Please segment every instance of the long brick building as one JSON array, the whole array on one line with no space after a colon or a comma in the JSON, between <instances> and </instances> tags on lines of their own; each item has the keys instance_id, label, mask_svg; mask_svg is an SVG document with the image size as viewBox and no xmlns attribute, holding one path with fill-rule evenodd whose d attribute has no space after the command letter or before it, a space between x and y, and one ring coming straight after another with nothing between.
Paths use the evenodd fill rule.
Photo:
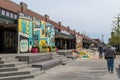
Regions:
<instances>
[{"instance_id":1,"label":"long brick building","mask_svg":"<svg viewBox=\"0 0 120 80\"><path fill-rule=\"evenodd\" d=\"M78 32L77 32L74 30L70 29L70 28L68 25L67 27L63 25L62 26L62 22L56 22L50 19L48 15L43 15L45 16L38 14L40 13L33 12L32 10L28 9L28 5L22 2L21 1L20 5L13 2L9 0L0 0L0 37L1 35L0 42L0 54L1 52L3 53L12 52L18 53L23 52L30 52L33 47L39 47L40 53L42 49L43 50L41 46L43 43L48 44L49 44L50 48L52 46L50 49L52 52L52 48L56 47L55 46L59 49L72 49L81 48L83 44L86 45L86 44L89 45L92 43L96 43L95 44L97 43L91 39L87 37L87 38L83 36ZM54 28L54 31L50 29ZM50 33L50 34L48 33L49 31ZM51 31L53 32L50 32Z\"/></svg>"}]
</instances>

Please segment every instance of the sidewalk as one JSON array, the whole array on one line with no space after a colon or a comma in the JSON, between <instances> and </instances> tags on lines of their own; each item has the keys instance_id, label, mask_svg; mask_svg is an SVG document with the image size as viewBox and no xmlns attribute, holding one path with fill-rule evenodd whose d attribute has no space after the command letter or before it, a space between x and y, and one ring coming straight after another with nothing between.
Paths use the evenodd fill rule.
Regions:
<instances>
[{"instance_id":1,"label":"sidewalk","mask_svg":"<svg viewBox=\"0 0 120 80\"><path fill-rule=\"evenodd\" d=\"M74 61L67 65L62 66L62 65L51 69L47 71L46 72L45 74L41 75L35 79L33 80L40 80L38 79L45 80L120 80L120 73L118 69L118 66L120 62L119 62L120 60L120 56L117 56L116 60L115 58L115 66L114 73L111 73L107 71L106 60L104 59L86 59L88 60L82 59L78 59ZM96 56L98 55L97 53Z\"/></svg>"}]
</instances>

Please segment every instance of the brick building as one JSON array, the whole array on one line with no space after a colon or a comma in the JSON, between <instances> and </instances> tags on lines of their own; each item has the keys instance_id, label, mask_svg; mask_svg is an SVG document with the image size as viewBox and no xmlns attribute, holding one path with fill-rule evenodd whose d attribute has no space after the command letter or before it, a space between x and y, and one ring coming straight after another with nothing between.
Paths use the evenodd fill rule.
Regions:
<instances>
[{"instance_id":1,"label":"brick building","mask_svg":"<svg viewBox=\"0 0 120 80\"><path fill-rule=\"evenodd\" d=\"M20 5L13 2L9 0L0 0L0 37L1 35L0 42L0 52L5 53L10 52L14 53L13 52L17 53L18 51L18 53L22 51L24 52L24 51L25 50L20 50L21 46L20 46L22 43L20 43L21 39L27 37L27 35L25 34L20 34L19 31L20 29L21 31L21 28L17 26L19 26L19 21L20 13L24 14L24 18L29 19L28 23L29 21L30 23L30 18L33 17L37 19L42 21L41 23L43 22L51 24L53 27L54 25L55 33L55 46L60 49L75 49L77 47L82 46L82 38L80 34L81 33L79 33L74 30L70 29L70 27L68 26L63 26L61 22L56 22L50 19L48 15L43 16L29 9L28 8L27 4L26 4L22 2L21 1ZM30 46L30 44L32 48L32 43L29 38L28 42L29 41L28 43L23 43L28 45L29 45L29 47L25 47L23 48L27 48L29 49L25 51L25 52L29 52ZM20 36L18 35L22 35L23 36ZM46 23L45 26L47 26ZM23 18L23 15L22 16ZM24 30L23 31L24 33Z\"/></svg>"}]
</instances>

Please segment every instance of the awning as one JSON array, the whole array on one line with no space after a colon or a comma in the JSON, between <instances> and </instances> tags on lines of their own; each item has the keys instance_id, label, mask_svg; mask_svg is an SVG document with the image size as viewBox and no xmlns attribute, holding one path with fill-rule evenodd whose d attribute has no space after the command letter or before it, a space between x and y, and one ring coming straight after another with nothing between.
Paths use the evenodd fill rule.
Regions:
<instances>
[{"instance_id":1,"label":"awning","mask_svg":"<svg viewBox=\"0 0 120 80\"><path fill-rule=\"evenodd\" d=\"M55 38L59 38L70 39L75 39L75 36L73 35L68 35L63 33L57 32L55 34Z\"/></svg>"}]
</instances>

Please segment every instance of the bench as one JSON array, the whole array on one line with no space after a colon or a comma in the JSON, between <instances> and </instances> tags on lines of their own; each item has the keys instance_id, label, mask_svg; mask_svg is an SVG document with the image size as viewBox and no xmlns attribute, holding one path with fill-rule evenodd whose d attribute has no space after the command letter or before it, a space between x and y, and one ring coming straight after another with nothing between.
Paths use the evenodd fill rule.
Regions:
<instances>
[{"instance_id":1,"label":"bench","mask_svg":"<svg viewBox=\"0 0 120 80\"><path fill-rule=\"evenodd\" d=\"M33 64L32 67L41 68L41 70L46 70L56 66L62 64L62 60L60 59L51 59L53 60L49 60L37 63Z\"/></svg>"}]
</instances>

